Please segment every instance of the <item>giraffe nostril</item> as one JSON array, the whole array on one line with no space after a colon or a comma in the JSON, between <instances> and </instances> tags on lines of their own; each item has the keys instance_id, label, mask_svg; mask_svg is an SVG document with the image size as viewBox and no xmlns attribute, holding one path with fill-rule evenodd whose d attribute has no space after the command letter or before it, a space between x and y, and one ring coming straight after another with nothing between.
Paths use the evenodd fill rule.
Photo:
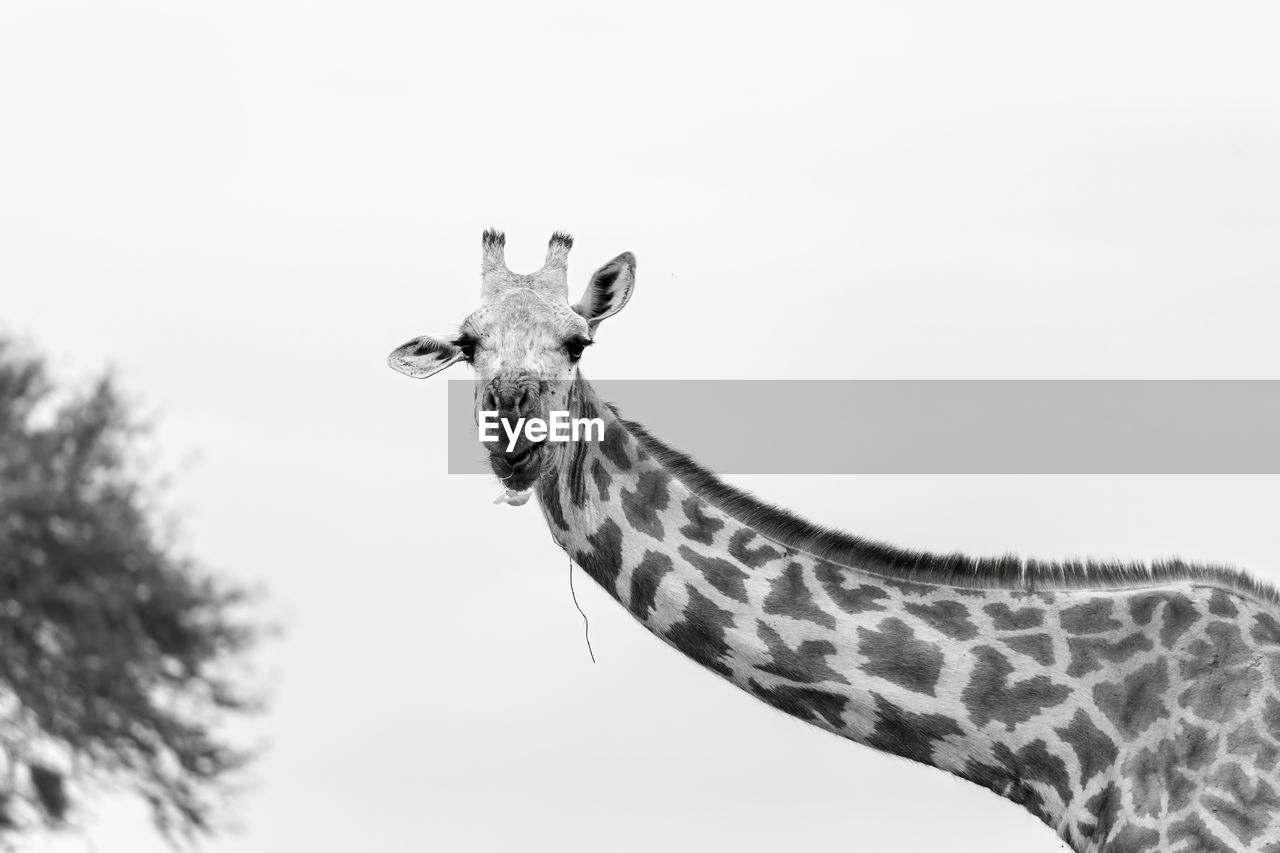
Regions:
<instances>
[{"instance_id":1,"label":"giraffe nostril","mask_svg":"<svg viewBox=\"0 0 1280 853\"><path fill-rule=\"evenodd\" d=\"M515 418L526 417L532 413L538 401L538 389L525 384L495 382L493 386L486 389L481 396L482 409L486 411L497 411L501 417L510 417Z\"/></svg>"}]
</instances>

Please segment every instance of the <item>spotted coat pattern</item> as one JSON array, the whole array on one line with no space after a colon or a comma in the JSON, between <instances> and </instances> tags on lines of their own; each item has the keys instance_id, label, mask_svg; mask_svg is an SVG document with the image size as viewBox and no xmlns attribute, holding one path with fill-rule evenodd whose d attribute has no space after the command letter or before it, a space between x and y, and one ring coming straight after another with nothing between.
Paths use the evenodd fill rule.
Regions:
<instances>
[{"instance_id":1,"label":"spotted coat pattern","mask_svg":"<svg viewBox=\"0 0 1280 853\"><path fill-rule=\"evenodd\" d=\"M692 659L788 714L860 743L949 771L1023 805L1081 853L1140 853L1144 851L1280 853L1280 609L1238 591L1191 580L1144 588L1027 591L908 583L816 557L767 538L700 497L675 478L598 401L595 407L608 423L606 442L566 454L546 469L538 494L552 534L576 562L652 632Z\"/></svg>"}]
</instances>

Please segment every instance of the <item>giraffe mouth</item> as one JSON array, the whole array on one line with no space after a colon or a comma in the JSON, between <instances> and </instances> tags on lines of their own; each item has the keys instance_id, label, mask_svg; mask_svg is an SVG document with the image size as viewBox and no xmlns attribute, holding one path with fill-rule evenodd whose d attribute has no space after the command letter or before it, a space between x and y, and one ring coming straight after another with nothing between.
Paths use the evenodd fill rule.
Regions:
<instances>
[{"instance_id":1,"label":"giraffe mouth","mask_svg":"<svg viewBox=\"0 0 1280 853\"><path fill-rule=\"evenodd\" d=\"M509 492L521 493L529 491L535 484L540 473L541 449L539 444L531 444L514 454L490 454L490 464L493 471Z\"/></svg>"}]
</instances>

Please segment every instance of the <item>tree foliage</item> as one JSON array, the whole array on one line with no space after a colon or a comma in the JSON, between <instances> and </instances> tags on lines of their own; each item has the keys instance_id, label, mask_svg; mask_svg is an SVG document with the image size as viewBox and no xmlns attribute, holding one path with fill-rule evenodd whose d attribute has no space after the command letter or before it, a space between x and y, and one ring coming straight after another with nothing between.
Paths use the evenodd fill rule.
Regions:
<instances>
[{"instance_id":1,"label":"tree foliage","mask_svg":"<svg viewBox=\"0 0 1280 853\"><path fill-rule=\"evenodd\" d=\"M0 844L35 826L62 826L89 793L117 786L136 792L149 804L158 827L173 840L209 831L228 784L250 755L230 744L222 733L227 719L256 709L238 685L237 674L258 632L243 614L246 592L218 579L175 550L163 532L137 464L139 429L109 376L68 394L54 389L43 361L0 337Z\"/></svg>"}]
</instances>

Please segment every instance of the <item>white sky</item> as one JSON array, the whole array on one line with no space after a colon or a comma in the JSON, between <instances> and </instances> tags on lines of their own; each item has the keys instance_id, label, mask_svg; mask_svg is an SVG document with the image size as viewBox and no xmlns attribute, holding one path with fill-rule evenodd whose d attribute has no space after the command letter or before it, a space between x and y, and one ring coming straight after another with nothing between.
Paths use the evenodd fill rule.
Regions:
<instances>
[{"instance_id":1,"label":"white sky","mask_svg":"<svg viewBox=\"0 0 1280 853\"><path fill-rule=\"evenodd\" d=\"M422 332L447 332L476 304L481 228L506 228L512 268L536 267L553 228L575 232L574 281L623 249L639 254L638 293L583 363L589 376L627 378L1280 378L1276 337L1280 275L1280 8L1272 3L559 3L9 2L0 7L0 325L42 346L70 376L110 363L161 418L160 440L183 474L174 495L191 547L213 565L267 587L287 634L262 660L279 679L273 712L260 728L274 744L241 808L243 831L210 845L215 851L480 849L694 849L699 841L746 851L856 841L871 850L1048 851L1056 842L1037 822L975 787L864 750L782 717L680 659L582 579L578 586L601 664L587 665L561 559L534 508L491 507L492 481L444 476L443 383L410 383L382 365L388 349ZM742 478L744 485L825 521L920 548L1230 560L1280 580L1277 478L951 478ZM71 839L48 850L155 851L139 809L106 804L88 842Z\"/></svg>"}]
</instances>

